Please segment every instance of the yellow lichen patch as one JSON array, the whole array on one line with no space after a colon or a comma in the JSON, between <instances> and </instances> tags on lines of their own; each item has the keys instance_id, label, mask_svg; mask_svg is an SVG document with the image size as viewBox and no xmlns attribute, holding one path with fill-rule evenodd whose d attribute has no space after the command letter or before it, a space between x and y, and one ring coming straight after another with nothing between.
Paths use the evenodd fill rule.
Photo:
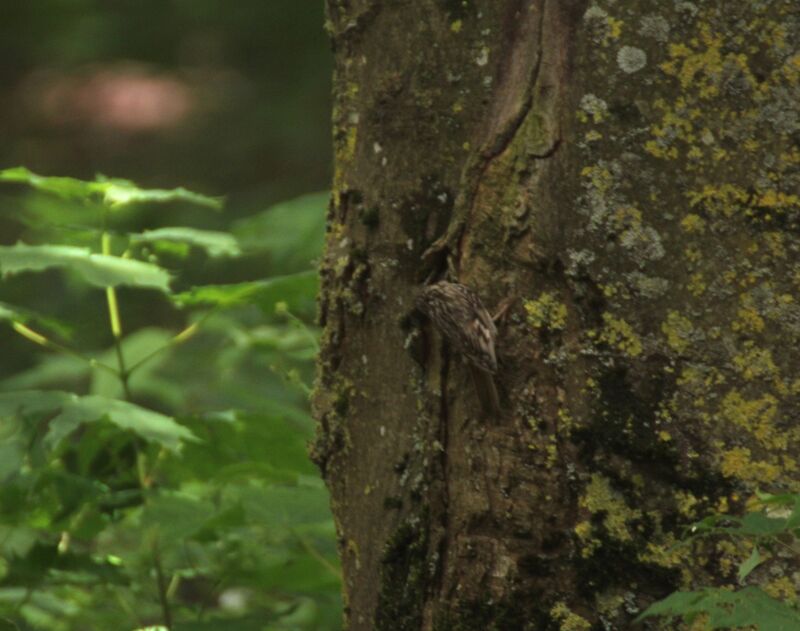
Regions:
<instances>
[{"instance_id":1,"label":"yellow lichen patch","mask_svg":"<svg viewBox=\"0 0 800 631\"><path fill-rule=\"evenodd\" d=\"M690 321L675 311L670 311L665 322L662 323L661 329L667 339L667 343L670 348L678 353L684 353L689 347L691 343L691 338L694 332L694 327Z\"/></svg>"},{"instance_id":2,"label":"yellow lichen patch","mask_svg":"<svg viewBox=\"0 0 800 631\"><path fill-rule=\"evenodd\" d=\"M702 253L697 247L692 245L685 248L684 253L687 260L691 263L698 263L702 258Z\"/></svg>"},{"instance_id":3,"label":"yellow lichen patch","mask_svg":"<svg viewBox=\"0 0 800 631\"><path fill-rule=\"evenodd\" d=\"M751 450L742 447L729 450L722 455L720 470L724 476L755 484L773 484L782 474L781 466L765 462L751 460Z\"/></svg>"},{"instance_id":4,"label":"yellow lichen patch","mask_svg":"<svg viewBox=\"0 0 800 631\"><path fill-rule=\"evenodd\" d=\"M778 450L785 450L787 446L787 433L776 431L775 424L778 413L778 400L769 393L759 398L750 400L745 399L738 391L733 390L725 396L720 406L719 414L721 419L738 428L746 430L752 434L761 445L769 449Z\"/></svg>"},{"instance_id":5,"label":"yellow lichen patch","mask_svg":"<svg viewBox=\"0 0 800 631\"><path fill-rule=\"evenodd\" d=\"M463 23L461 19L453 21L450 25L450 28L451 32L456 33L460 33L463 27Z\"/></svg>"},{"instance_id":6,"label":"yellow lichen patch","mask_svg":"<svg viewBox=\"0 0 800 631\"><path fill-rule=\"evenodd\" d=\"M800 196L793 194L787 194L773 189L769 189L761 193L756 202L758 206L765 208L780 209L782 210L800 207Z\"/></svg>"},{"instance_id":7,"label":"yellow lichen patch","mask_svg":"<svg viewBox=\"0 0 800 631\"><path fill-rule=\"evenodd\" d=\"M673 568L680 567L686 564L687 560L687 556L691 555L691 550L686 546L679 546L677 539L670 533L666 535L665 540L658 543L654 542L647 543L645 550L638 555L638 559L644 563L653 564L666 568Z\"/></svg>"},{"instance_id":8,"label":"yellow lichen patch","mask_svg":"<svg viewBox=\"0 0 800 631\"><path fill-rule=\"evenodd\" d=\"M599 341L603 342L627 355L634 357L639 356L642 352L643 348L642 341L630 325L625 320L616 317L609 313L603 313L604 326L599 335Z\"/></svg>"},{"instance_id":9,"label":"yellow lichen patch","mask_svg":"<svg viewBox=\"0 0 800 631\"><path fill-rule=\"evenodd\" d=\"M550 609L550 616L560 623L559 628L560 631L589 631L592 626L586 619L571 611L564 602L559 602Z\"/></svg>"},{"instance_id":10,"label":"yellow lichen patch","mask_svg":"<svg viewBox=\"0 0 800 631\"><path fill-rule=\"evenodd\" d=\"M569 411L565 408L560 408L557 413L558 418L559 422L559 427L564 433L568 434L573 429L575 425L575 421Z\"/></svg>"},{"instance_id":11,"label":"yellow lichen patch","mask_svg":"<svg viewBox=\"0 0 800 631\"><path fill-rule=\"evenodd\" d=\"M347 161L352 159L355 155L357 145L358 129L355 125L349 128L347 133L345 154L343 156L339 156L339 159Z\"/></svg>"},{"instance_id":12,"label":"yellow lichen patch","mask_svg":"<svg viewBox=\"0 0 800 631\"><path fill-rule=\"evenodd\" d=\"M581 555L583 558L587 558L591 557L595 550L600 547L601 543L599 539L593 537L592 533L593 529L589 521L581 521L574 527L574 531L583 544L581 548Z\"/></svg>"},{"instance_id":13,"label":"yellow lichen patch","mask_svg":"<svg viewBox=\"0 0 800 631\"><path fill-rule=\"evenodd\" d=\"M778 232L768 232L763 235L764 242L766 242L766 246L771 256L780 259L786 258L786 254L785 239L783 234Z\"/></svg>"},{"instance_id":14,"label":"yellow lichen patch","mask_svg":"<svg viewBox=\"0 0 800 631\"><path fill-rule=\"evenodd\" d=\"M608 169L600 166L589 166L583 168L581 172L582 177L589 179L591 185L598 193L605 193L610 189L613 183L613 177Z\"/></svg>"},{"instance_id":15,"label":"yellow lichen patch","mask_svg":"<svg viewBox=\"0 0 800 631\"><path fill-rule=\"evenodd\" d=\"M630 541L632 536L628 526L628 522L641 518L642 514L640 510L629 508L620 494L616 493L611 487L610 482L604 477L598 474L593 474L591 480L579 502L580 506L593 514L604 513L603 523L609 536L618 541Z\"/></svg>"},{"instance_id":16,"label":"yellow lichen patch","mask_svg":"<svg viewBox=\"0 0 800 631\"><path fill-rule=\"evenodd\" d=\"M624 595L618 590L613 590L600 593L595 595L595 601L598 612L607 617L615 617L623 605L625 601Z\"/></svg>"},{"instance_id":17,"label":"yellow lichen patch","mask_svg":"<svg viewBox=\"0 0 800 631\"><path fill-rule=\"evenodd\" d=\"M617 39L621 36L623 28L623 21L612 17L608 17L608 23L610 28L609 35L611 39Z\"/></svg>"},{"instance_id":18,"label":"yellow lichen patch","mask_svg":"<svg viewBox=\"0 0 800 631\"><path fill-rule=\"evenodd\" d=\"M637 208L630 206L624 206L616 208L611 217L612 225L617 232L621 232L626 229L638 227L642 225L642 212Z\"/></svg>"},{"instance_id":19,"label":"yellow lichen patch","mask_svg":"<svg viewBox=\"0 0 800 631\"><path fill-rule=\"evenodd\" d=\"M696 505L700 502L690 491L676 491L674 495L680 514L688 518L692 519L697 517Z\"/></svg>"},{"instance_id":20,"label":"yellow lichen patch","mask_svg":"<svg viewBox=\"0 0 800 631\"><path fill-rule=\"evenodd\" d=\"M748 294L743 294L740 298L741 306L737 312L737 318L731 325L732 330L736 332L749 333L759 333L763 331L765 326L764 320L755 306L752 297Z\"/></svg>"},{"instance_id":21,"label":"yellow lichen patch","mask_svg":"<svg viewBox=\"0 0 800 631\"><path fill-rule=\"evenodd\" d=\"M788 576L783 576L771 581L765 585L764 590L771 596L776 599L792 601L793 602L797 601L798 596L797 589L793 581Z\"/></svg>"},{"instance_id":22,"label":"yellow lichen patch","mask_svg":"<svg viewBox=\"0 0 800 631\"><path fill-rule=\"evenodd\" d=\"M565 328L567 321L567 309L566 305L559 301L556 294L552 292L543 292L537 299L525 301L524 306L526 313L528 324L536 329L543 329L560 330Z\"/></svg>"},{"instance_id":23,"label":"yellow lichen patch","mask_svg":"<svg viewBox=\"0 0 800 631\"><path fill-rule=\"evenodd\" d=\"M698 297L705 293L707 286L702 273L699 272L691 275L688 283L687 288L693 296Z\"/></svg>"},{"instance_id":24,"label":"yellow lichen patch","mask_svg":"<svg viewBox=\"0 0 800 631\"><path fill-rule=\"evenodd\" d=\"M723 540L716 541L715 546L719 558L718 561L722 575L732 576L741 562L750 552L748 543L741 540Z\"/></svg>"},{"instance_id":25,"label":"yellow lichen patch","mask_svg":"<svg viewBox=\"0 0 800 631\"><path fill-rule=\"evenodd\" d=\"M735 367L745 380L751 381L757 378L766 377L780 379L780 372L774 362L771 350L756 348L751 340L745 343L745 349L740 353L733 357L733 362Z\"/></svg>"},{"instance_id":26,"label":"yellow lichen patch","mask_svg":"<svg viewBox=\"0 0 800 631\"><path fill-rule=\"evenodd\" d=\"M702 233L705 231L706 223L704 219L698 215L693 213L689 213L681 220L681 226L684 231L688 233Z\"/></svg>"},{"instance_id":27,"label":"yellow lichen patch","mask_svg":"<svg viewBox=\"0 0 800 631\"><path fill-rule=\"evenodd\" d=\"M700 206L713 215L721 215L725 217L731 217L749 201L750 195L744 188L728 183L716 185L706 185L700 190L690 190L686 194L691 207Z\"/></svg>"},{"instance_id":28,"label":"yellow lichen patch","mask_svg":"<svg viewBox=\"0 0 800 631\"><path fill-rule=\"evenodd\" d=\"M679 150L675 147L665 147L655 141L646 141L644 148L648 153L657 158L673 160L677 159L679 156Z\"/></svg>"},{"instance_id":29,"label":"yellow lichen patch","mask_svg":"<svg viewBox=\"0 0 800 631\"><path fill-rule=\"evenodd\" d=\"M334 267L334 272L337 278L341 278L349 266L350 262L349 256L344 255L337 258Z\"/></svg>"},{"instance_id":30,"label":"yellow lichen patch","mask_svg":"<svg viewBox=\"0 0 800 631\"><path fill-rule=\"evenodd\" d=\"M741 54L729 53L723 56L722 52L725 41L723 35L713 32L708 24L701 24L699 37L687 43L673 43L669 48L669 60L661 65L661 69L667 74L676 77L685 91L690 87L703 99L715 98L719 93L719 80L725 64L738 66L750 87L756 87L758 83L749 70L746 57Z\"/></svg>"}]
</instances>

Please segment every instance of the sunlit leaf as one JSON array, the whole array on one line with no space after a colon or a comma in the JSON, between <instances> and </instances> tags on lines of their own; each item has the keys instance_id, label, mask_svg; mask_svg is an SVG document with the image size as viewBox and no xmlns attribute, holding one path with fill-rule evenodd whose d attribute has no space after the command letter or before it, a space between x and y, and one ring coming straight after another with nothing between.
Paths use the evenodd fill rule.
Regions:
<instances>
[{"instance_id":1,"label":"sunlit leaf","mask_svg":"<svg viewBox=\"0 0 800 631\"><path fill-rule=\"evenodd\" d=\"M49 177L36 174L24 167L16 167L0 171L0 181L23 183L28 185L35 189L56 195L66 199L87 199L96 194L95 183L68 177Z\"/></svg>"},{"instance_id":2,"label":"sunlit leaf","mask_svg":"<svg viewBox=\"0 0 800 631\"><path fill-rule=\"evenodd\" d=\"M228 307L252 304L257 306L270 315L275 313L276 305L284 302L292 313L305 314L313 313L319 284L316 270L264 280L227 285L210 285L197 287L173 296L176 303L182 306L214 305L222 307Z\"/></svg>"},{"instance_id":3,"label":"sunlit leaf","mask_svg":"<svg viewBox=\"0 0 800 631\"><path fill-rule=\"evenodd\" d=\"M38 271L54 267L62 267L76 271L89 283L98 287L106 287L124 285L156 289L169 293L170 276L167 271L153 264L124 258L92 253L89 249L69 246L43 245L32 246L21 243L11 246L0 246L0 271L4 274L14 274L26 271Z\"/></svg>"},{"instance_id":4,"label":"sunlit leaf","mask_svg":"<svg viewBox=\"0 0 800 631\"><path fill-rule=\"evenodd\" d=\"M119 179L113 179L97 182L98 187L102 192L105 203L112 207L118 207L131 204L158 203L180 201L202 206L217 210L221 209L223 204L222 200L189 191L181 187L173 189L141 189L132 182Z\"/></svg>"},{"instance_id":5,"label":"sunlit leaf","mask_svg":"<svg viewBox=\"0 0 800 631\"><path fill-rule=\"evenodd\" d=\"M23 167L16 167L0 171L0 181L24 183L37 190L53 194L66 199L86 199L99 198L110 207L119 207L137 203L158 203L180 201L217 209L221 208L222 200L206 196L180 188L167 190L161 189L142 189L129 180L99 177L94 181L85 181L68 177L55 177L41 176Z\"/></svg>"},{"instance_id":6,"label":"sunlit leaf","mask_svg":"<svg viewBox=\"0 0 800 631\"><path fill-rule=\"evenodd\" d=\"M158 229L145 231L142 233L129 235L132 243L146 243L169 242L186 244L203 249L212 257L235 257L240 255L239 245L235 237L229 233L196 229L185 227L167 227Z\"/></svg>"}]
</instances>

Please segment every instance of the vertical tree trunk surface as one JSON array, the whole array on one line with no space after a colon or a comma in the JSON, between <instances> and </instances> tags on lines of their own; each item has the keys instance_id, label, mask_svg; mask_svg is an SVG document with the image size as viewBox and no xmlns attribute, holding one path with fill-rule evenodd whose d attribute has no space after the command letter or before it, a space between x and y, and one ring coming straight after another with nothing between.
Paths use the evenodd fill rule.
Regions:
<instances>
[{"instance_id":1,"label":"vertical tree trunk surface","mask_svg":"<svg viewBox=\"0 0 800 631\"><path fill-rule=\"evenodd\" d=\"M325 330L315 407L320 431L312 452L331 490L344 567L347 628L354 631L625 629L646 605L680 587L732 583L740 553L730 542L708 542L703 549L674 546L686 524L717 511L741 512L755 491L799 490L800 402L798 223L800 213L800 10L796 0L695 1L661 0L328 0L329 27L335 52L335 175L322 277L321 319ZM500 417L483 419L466 365L413 310L415 296L427 278L448 271L449 277L475 288L491 312L510 303L498 326ZM798 588L788 568L760 578L778 595Z\"/></svg>"}]
</instances>

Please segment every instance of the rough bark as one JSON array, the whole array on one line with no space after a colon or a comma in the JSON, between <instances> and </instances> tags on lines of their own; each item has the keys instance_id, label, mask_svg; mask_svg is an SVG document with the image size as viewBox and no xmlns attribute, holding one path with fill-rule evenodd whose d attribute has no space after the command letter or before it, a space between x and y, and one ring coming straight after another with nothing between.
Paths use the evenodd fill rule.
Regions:
<instances>
[{"instance_id":1,"label":"rough bark","mask_svg":"<svg viewBox=\"0 0 800 631\"><path fill-rule=\"evenodd\" d=\"M344 569L348 630L588 629L626 628L641 607L679 587L728 582L739 551L722 542L700 548L673 548L683 526L711 511L740 510L756 489L798 491L800 372L794 354L800 331L797 229L800 215L800 11L793 0L725 2L542 0L328 0L329 24L336 60L334 128L335 166L320 310L324 336L316 401L319 435L312 452L330 488ZM449 275L476 288L490 309L515 299L499 327L499 382L505 413L491 422L482 421L467 369L411 310L420 283L449 266ZM777 564L767 578L774 593L790 595L799 587L791 569Z\"/></svg>"}]
</instances>

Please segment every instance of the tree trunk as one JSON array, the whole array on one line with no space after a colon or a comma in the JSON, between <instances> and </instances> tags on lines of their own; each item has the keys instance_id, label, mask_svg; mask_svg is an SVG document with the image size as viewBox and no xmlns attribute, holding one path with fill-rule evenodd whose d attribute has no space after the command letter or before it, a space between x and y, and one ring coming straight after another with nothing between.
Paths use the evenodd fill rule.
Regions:
<instances>
[{"instance_id":1,"label":"tree trunk","mask_svg":"<svg viewBox=\"0 0 800 631\"><path fill-rule=\"evenodd\" d=\"M348 630L625 629L641 608L677 588L731 581L739 551L727 542L708 542L703 549L673 547L684 526L712 511L740 511L755 490L798 489L800 374L794 355L800 333L798 242L800 207L800 12L796 0L717 2L578 0L327 0L336 63L334 124L335 174L322 276L321 319L324 329L316 403L319 433L312 452L330 488L344 570ZM444 275L473 287L491 312L510 304L498 323L500 417L483 419L466 364L412 308L425 279ZM791 572L765 577L789 590Z\"/></svg>"}]
</instances>

